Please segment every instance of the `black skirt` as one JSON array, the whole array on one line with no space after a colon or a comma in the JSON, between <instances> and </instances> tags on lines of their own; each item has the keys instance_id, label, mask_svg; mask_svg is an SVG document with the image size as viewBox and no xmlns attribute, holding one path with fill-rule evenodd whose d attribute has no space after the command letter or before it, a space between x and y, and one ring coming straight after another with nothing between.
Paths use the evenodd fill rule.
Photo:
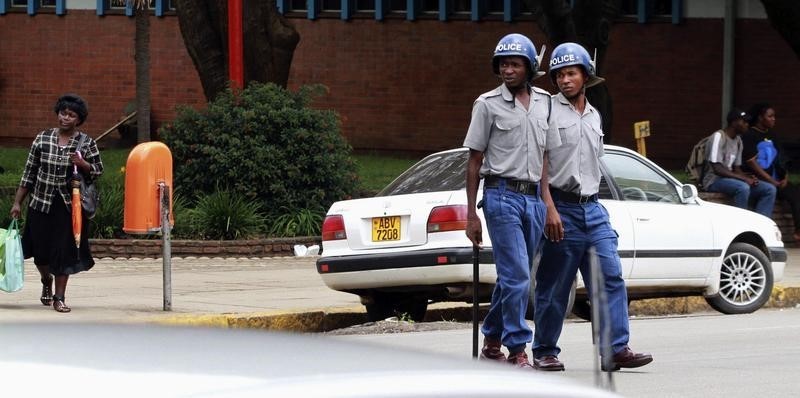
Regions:
<instances>
[{"instance_id":1,"label":"black skirt","mask_svg":"<svg viewBox=\"0 0 800 398\"><path fill-rule=\"evenodd\" d=\"M36 267L49 267L50 274L57 275L69 275L88 270L94 266L94 261L91 255L88 239L88 219L83 216L80 247L76 248L72 226L71 214L60 195L55 194L50 209L50 213L45 213L29 208L22 239L23 254L26 259L33 257Z\"/></svg>"}]
</instances>

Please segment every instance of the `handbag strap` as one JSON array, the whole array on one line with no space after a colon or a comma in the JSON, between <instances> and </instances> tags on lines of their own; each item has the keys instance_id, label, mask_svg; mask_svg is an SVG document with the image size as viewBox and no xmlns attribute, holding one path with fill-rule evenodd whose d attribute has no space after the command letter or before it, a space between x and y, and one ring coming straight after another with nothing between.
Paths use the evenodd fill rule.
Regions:
<instances>
[{"instance_id":1,"label":"handbag strap","mask_svg":"<svg viewBox=\"0 0 800 398\"><path fill-rule=\"evenodd\" d=\"M80 152L80 150L84 143L88 137L88 135L84 133L79 131L78 133L79 135L78 144L77 142L76 152ZM87 179L87 183L91 183L91 175L84 177L83 178ZM83 171L79 169L81 176L83 176ZM82 158L85 158L82 154L81 155Z\"/></svg>"},{"instance_id":2,"label":"handbag strap","mask_svg":"<svg viewBox=\"0 0 800 398\"><path fill-rule=\"evenodd\" d=\"M86 140L87 136L86 134L79 131L78 134L79 134L79 138L78 143L76 148L76 152L80 150Z\"/></svg>"}]
</instances>

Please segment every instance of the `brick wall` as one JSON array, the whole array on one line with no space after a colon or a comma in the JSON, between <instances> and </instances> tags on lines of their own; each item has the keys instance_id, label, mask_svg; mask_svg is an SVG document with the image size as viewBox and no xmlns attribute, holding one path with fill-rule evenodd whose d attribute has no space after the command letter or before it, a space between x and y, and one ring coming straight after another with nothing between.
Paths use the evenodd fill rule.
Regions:
<instances>
[{"instance_id":1,"label":"brick wall","mask_svg":"<svg viewBox=\"0 0 800 398\"><path fill-rule=\"evenodd\" d=\"M282 238L227 241L170 240L171 257L216 257L255 258L285 256L294 256L293 245L321 245L320 237L299 237L295 238ZM157 258L162 257L162 240L126 239L90 239L93 258Z\"/></svg>"},{"instance_id":2,"label":"brick wall","mask_svg":"<svg viewBox=\"0 0 800 398\"><path fill-rule=\"evenodd\" d=\"M370 19L322 19L314 20L292 19L301 35L290 77L291 88L310 83L324 83L331 92L316 105L336 109L342 116L344 134L356 149L427 152L460 146L469 120L473 98L498 84L490 69L491 52L500 36L512 32L527 34L540 46L546 38L531 21L513 23L421 20L413 22L394 18L381 23ZM10 14L0 17L0 138L4 145L28 145L36 132L56 122L50 106L61 92L74 91L84 95L90 104L90 115L84 130L96 136L119 120L125 103L134 99L133 19L122 16L97 17L92 11L70 10L67 16ZM603 73L615 102L613 143L633 148L632 122L650 119L652 135L647 142L648 156L668 168L682 167L694 142L718 128L721 114L722 21L718 19L688 19L683 25L615 23ZM800 125L800 96L796 96L800 83L789 75L800 69L800 62L766 20L738 20L736 27L735 103L743 108L758 100L770 100L778 110L778 128L789 140L800 141L792 126ZM204 100L196 72L183 44L175 16L152 18L152 93L154 126L174 118L174 105L181 103L199 107ZM553 87L545 77L537 83L552 91Z\"/></svg>"}]
</instances>

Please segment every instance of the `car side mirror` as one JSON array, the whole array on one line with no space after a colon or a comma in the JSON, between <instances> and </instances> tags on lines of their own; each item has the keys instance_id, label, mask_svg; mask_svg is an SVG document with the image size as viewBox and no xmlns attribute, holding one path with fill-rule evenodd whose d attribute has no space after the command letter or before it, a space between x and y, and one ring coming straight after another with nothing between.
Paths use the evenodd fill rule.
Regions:
<instances>
[{"instance_id":1,"label":"car side mirror","mask_svg":"<svg viewBox=\"0 0 800 398\"><path fill-rule=\"evenodd\" d=\"M694 202L698 195L698 191L695 185L691 184L683 184L681 187L681 199L682 203L687 203Z\"/></svg>"}]
</instances>

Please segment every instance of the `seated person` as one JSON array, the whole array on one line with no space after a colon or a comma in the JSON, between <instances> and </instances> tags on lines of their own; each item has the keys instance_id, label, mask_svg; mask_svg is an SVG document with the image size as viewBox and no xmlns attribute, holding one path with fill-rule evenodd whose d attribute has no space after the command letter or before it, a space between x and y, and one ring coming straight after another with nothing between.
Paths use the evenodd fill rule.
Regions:
<instances>
[{"instance_id":1,"label":"seated person","mask_svg":"<svg viewBox=\"0 0 800 398\"><path fill-rule=\"evenodd\" d=\"M724 129L714 132L710 137L706 146L706 168L704 172L703 185L708 192L719 192L732 197L734 206L747 209L749 200L755 203L754 211L767 217L771 217L776 195L776 188L773 184L759 183L758 179L741 171L743 145L740 135L748 130L747 113L737 110L731 110L726 117L727 125Z\"/></svg>"},{"instance_id":2,"label":"seated person","mask_svg":"<svg viewBox=\"0 0 800 398\"><path fill-rule=\"evenodd\" d=\"M747 173L751 173L764 183L774 185L777 189L777 198L786 200L790 206L794 222L795 230L793 236L795 241L800 241L800 188L789 183L788 166L789 160L785 158L785 154L773 130L775 123L775 110L768 103L757 103L751 107L748 113L751 118L750 129L742 135L743 150L742 155L743 162L742 170Z\"/></svg>"}]
</instances>

